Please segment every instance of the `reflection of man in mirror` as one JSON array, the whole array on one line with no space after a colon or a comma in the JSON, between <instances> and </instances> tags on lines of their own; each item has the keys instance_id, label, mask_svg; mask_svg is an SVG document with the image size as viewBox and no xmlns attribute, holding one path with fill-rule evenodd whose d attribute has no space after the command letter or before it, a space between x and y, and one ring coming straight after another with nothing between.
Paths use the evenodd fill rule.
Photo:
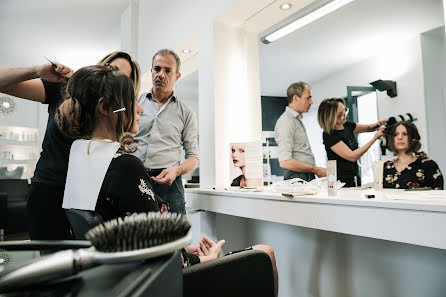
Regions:
<instances>
[{"instance_id":1,"label":"reflection of man in mirror","mask_svg":"<svg viewBox=\"0 0 446 297\"><path fill-rule=\"evenodd\" d=\"M134 136L138 143L138 149L135 155L142 160L147 171L153 181L154 192L169 203L171 212L185 213L184 191L181 179L181 175L185 174L195 169L198 165L198 150L197 127L194 113L182 102L178 99L174 91L174 86L180 77L180 60L177 54L171 50L161 49L153 57L151 70L153 87L151 91L141 95L138 102L144 109L140 122L140 131ZM180 160L182 146L185 151L185 160L181 165Z\"/></svg>"},{"instance_id":2,"label":"reflection of man in mirror","mask_svg":"<svg viewBox=\"0 0 446 297\"><path fill-rule=\"evenodd\" d=\"M240 168L242 174L235 178L232 182L231 186L242 186L240 187L246 186L245 169L245 148L244 146L232 145L231 148L232 154L232 158L234 166Z\"/></svg>"},{"instance_id":3,"label":"reflection of man in mirror","mask_svg":"<svg viewBox=\"0 0 446 297\"><path fill-rule=\"evenodd\" d=\"M325 168L315 166L315 161L302 120L302 114L308 112L313 103L310 85L304 82L297 82L290 85L287 90L287 99L288 105L283 113L276 122L275 131L275 139L278 144L278 155L280 166L285 169L284 179L300 178L307 181L314 179L315 175L319 177L325 177L327 174Z\"/></svg>"}]
</instances>

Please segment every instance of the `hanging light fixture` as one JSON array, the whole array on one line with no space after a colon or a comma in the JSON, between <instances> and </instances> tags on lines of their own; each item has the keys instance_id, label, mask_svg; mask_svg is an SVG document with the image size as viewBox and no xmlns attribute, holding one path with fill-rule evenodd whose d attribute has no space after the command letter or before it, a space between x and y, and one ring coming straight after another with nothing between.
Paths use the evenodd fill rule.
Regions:
<instances>
[{"instance_id":1,"label":"hanging light fixture","mask_svg":"<svg viewBox=\"0 0 446 297\"><path fill-rule=\"evenodd\" d=\"M0 99L0 113L6 115L8 115L14 113L16 110L16 104L13 98L12 98L8 96L1 96Z\"/></svg>"}]
</instances>

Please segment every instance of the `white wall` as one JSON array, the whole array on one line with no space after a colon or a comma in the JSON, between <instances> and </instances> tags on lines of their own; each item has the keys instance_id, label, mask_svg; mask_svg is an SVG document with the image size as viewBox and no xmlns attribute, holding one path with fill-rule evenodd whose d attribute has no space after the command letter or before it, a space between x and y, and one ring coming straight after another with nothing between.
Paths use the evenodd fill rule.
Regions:
<instances>
[{"instance_id":1,"label":"white wall","mask_svg":"<svg viewBox=\"0 0 446 297\"><path fill-rule=\"evenodd\" d=\"M279 273L279 297L309 296L307 297L444 297L446 290L446 276L444 269L446 262L446 254L443 250L337 233L226 215L205 212L192 215L194 238L200 238L197 233L207 234L214 239L225 239L226 243L223 247L223 253L244 248L259 243L271 245L274 249Z\"/></svg>"},{"instance_id":2,"label":"white wall","mask_svg":"<svg viewBox=\"0 0 446 297\"><path fill-rule=\"evenodd\" d=\"M139 4L138 0L130 0L128 6L125 10L121 16L121 35L120 33L121 41L121 50L128 53L136 59L137 55L138 45L138 38L139 10Z\"/></svg>"},{"instance_id":3,"label":"white wall","mask_svg":"<svg viewBox=\"0 0 446 297\"><path fill-rule=\"evenodd\" d=\"M446 155L443 153L446 146L446 82L446 51L444 27L430 31L421 35L421 40L425 89L425 95L426 115L429 149L429 157L436 161L439 165L442 172L446 173Z\"/></svg>"},{"instance_id":4,"label":"white wall","mask_svg":"<svg viewBox=\"0 0 446 297\"><path fill-rule=\"evenodd\" d=\"M307 118L310 123L306 125L313 151L316 156L321 156L325 154L325 148L321 146L322 140L320 129L317 123L317 107L322 100L328 97L345 97L347 94L346 86L370 86L369 83L379 79L396 81L397 85L398 97L391 98L384 92L378 92L378 114L379 118L387 118L391 116L396 116L400 114L410 113L417 118L416 124L421 136L424 150L429 152L425 105L424 92L424 83L420 37L418 36L400 44L394 44L386 51L375 57L354 65L343 71L334 74L320 81L312 83L312 93L315 103ZM317 162L323 162L322 159Z\"/></svg>"},{"instance_id":5,"label":"white wall","mask_svg":"<svg viewBox=\"0 0 446 297\"><path fill-rule=\"evenodd\" d=\"M215 119L215 175L215 185L222 188L230 184L230 161L229 146L230 142L261 141L261 108L257 45L257 35L246 32L243 28L220 23L214 23L215 41L215 83L214 87L215 105L214 115Z\"/></svg>"},{"instance_id":6,"label":"white wall","mask_svg":"<svg viewBox=\"0 0 446 297\"><path fill-rule=\"evenodd\" d=\"M16 104L16 112L11 114L7 115L0 114L0 126L14 126L36 128L39 122L39 118L38 109L41 104L39 103L10 96L11 97L12 97ZM0 92L0 96L9 96L5 94L1 93Z\"/></svg>"}]
</instances>

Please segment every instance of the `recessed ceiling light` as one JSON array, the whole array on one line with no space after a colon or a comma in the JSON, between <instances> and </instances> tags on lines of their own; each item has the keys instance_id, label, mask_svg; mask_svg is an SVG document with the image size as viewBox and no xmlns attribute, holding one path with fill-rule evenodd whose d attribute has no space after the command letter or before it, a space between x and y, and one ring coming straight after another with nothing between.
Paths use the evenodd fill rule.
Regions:
<instances>
[{"instance_id":1,"label":"recessed ceiling light","mask_svg":"<svg viewBox=\"0 0 446 297\"><path fill-rule=\"evenodd\" d=\"M192 51L188 49L183 49L182 52L186 54L190 53Z\"/></svg>"},{"instance_id":2,"label":"recessed ceiling light","mask_svg":"<svg viewBox=\"0 0 446 297\"><path fill-rule=\"evenodd\" d=\"M280 9L283 10L288 10L293 6L289 3L285 3L281 5L280 4Z\"/></svg>"}]
</instances>

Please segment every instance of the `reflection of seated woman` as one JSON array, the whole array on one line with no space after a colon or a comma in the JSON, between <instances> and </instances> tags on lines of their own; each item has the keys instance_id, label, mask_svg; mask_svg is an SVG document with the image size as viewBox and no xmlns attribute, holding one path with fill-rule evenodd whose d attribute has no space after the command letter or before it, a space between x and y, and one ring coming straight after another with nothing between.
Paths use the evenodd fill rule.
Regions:
<instances>
[{"instance_id":1,"label":"reflection of seated woman","mask_svg":"<svg viewBox=\"0 0 446 297\"><path fill-rule=\"evenodd\" d=\"M389 144L389 148L397 157L393 160L388 161L384 164L383 183L383 187L388 188L401 188L405 189L412 188L429 187L435 189L443 189L444 180L441 172L436 162L430 160L424 152L419 151L421 147L420 136L416 127L412 122L401 122L394 125L390 131Z\"/></svg>"},{"instance_id":2,"label":"reflection of seated woman","mask_svg":"<svg viewBox=\"0 0 446 297\"><path fill-rule=\"evenodd\" d=\"M239 168L242 172L242 174L237 177L232 181L231 186L238 186L242 187L246 186L245 169L245 147L243 146L232 145L231 149L232 153L232 158L234 166Z\"/></svg>"},{"instance_id":3,"label":"reflection of seated woman","mask_svg":"<svg viewBox=\"0 0 446 297\"><path fill-rule=\"evenodd\" d=\"M337 160L337 176L339 180L346 183L346 187L355 187L355 176L357 180L357 185L361 185L357 161L372 145L379 137L383 135L382 131L385 120L381 120L377 122L368 125L358 124L351 122L347 122L346 117L348 113L348 108L345 108L343 99L339 98L328 98L323 100L318 109L318 121L323 131L323 140L327 154L327 160ZM370 132L374 130L380 127L371 140L361 147L359 147L355 135L356 133Z\"/></svg>"}]
</instances>

